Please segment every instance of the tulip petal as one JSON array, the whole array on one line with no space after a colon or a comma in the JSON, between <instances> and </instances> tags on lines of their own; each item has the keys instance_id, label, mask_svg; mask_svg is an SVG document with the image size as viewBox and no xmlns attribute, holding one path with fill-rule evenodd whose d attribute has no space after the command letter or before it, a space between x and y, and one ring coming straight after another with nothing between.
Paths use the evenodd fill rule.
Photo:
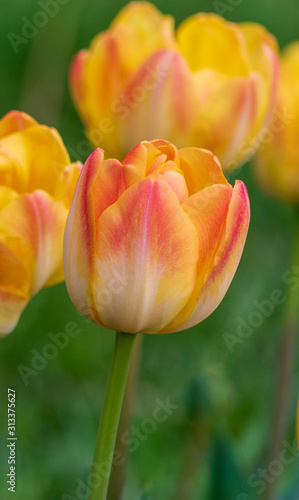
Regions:
<instances>
[{"instance_id":1,"label":"tulip petal","mask_svg":"<svg viewBox=\"0 0 299 500\"><path fill-rule=\"evenodd\" d=\"M213 312L222 300L233 278L240 260L248 230L250 212L248 196L245 185L240 181L236 181L228 211L224 234L220 244L214 257L213 263L206 276L204 285L197 298L195 307L191 315L176 331L180 331L191 327L202 321Z\"/></svg>"},{"instance_id":2,"label":"tulip petal","mask_svg":"<svg viewBox=\"0 0 299 500\"><path fill-rule=\"evenodd\" d=\"M244 155L243 146L243 141L247 138L253 124L256 111L256 89L253 80L237 77L229 79L212 70L200 72L196 80L198 96L204 96L204 102L199 101L197 105L197 118L196 123L189 138L189 143L192 147L197 144L202 144L206 148L214 153L220 160L223 170L231 170L237 166L236 157L240 162L240 157L244 158L247 153L247 148Z\"/></svg>"},{"instance_id":3,"label":"tulip petal","mask_svg":"<svg viewBox=\"0 0 299 500\"><path fill-rule=\"evenodd\" d=\"M164 332L173 331L179 328L181 324L187 320L195 307L196 301L204 285L206 276L213 263L218 248L223 238L229 205L231 200L232 190L231 186L218 184L207 187L189 198L182 206L186 214L193 225L197 232L199 253L197 272L197 276L192 295L186 305L172 322L165 328Z\"/></svg>"},{"instance_id":4,"label":"tulip petal","mask_svg":"<svg viewBox=\"0 0 299 500\"><path fill-rule=\"evenodd\" d=\"M73 99L78 109L82 116L84 121L87 126L92 123L92 119L89 115L88 110L88 98L86 77L85 72L88 59L88 50L82 50L77 53L72 61L70 68L69 77L70 87Z\"/></svg>"},{"instance_id":5,"label":"tulip petal","mask_svg":"<svg viewBox=\"0 0 299 500\"><path fill-rule=\"evenodd\" d=\"M45 126L38 125L27 128L21 132L14 133L0 140L0 174L1 184L12 186L20 193L28 192L32 192L37 189L41 189L53 196L61 195L63 198L63 170L70 162L69 156L58 132Z\"/></svg>"},{"instance_id":6,"label":"tulip petal","mask_svg":"<svg viewBox=\"0 0 299 500\"><path fill-rule=\"evenodd\" d=\"M133 71L148 57L158 50L165 48L176 49L176 43L174 35L174 20L172 16L165 16L152 4L148 2L131 2L121 10L112 23L110 27L113 33L119 41L122 57L129 71Z\"/></svg>"},{"instance_id":7,"label":"tulip petal","mask_svg":"<svg viewBox=\"0 0 299 500\"><path fill-rule=\"evenodd\" d=\"M179 153L177 147L172 144L164 139L157 139L150 142L143 141L143 144L147 147L148 157L147 174L153 169L149 168L157 152L161 155L165 156L167 161L179 162Z\"/></svg>"},{"instance_id":8,"label":"tulip petal","mask_svg":"<svg viewBox=\"0 0 299 500\"><path fill-rule=\"evenodd\" d=\"M255 115L255 119L249 134L252 142L257 134L263 127L267 128L273 113L277 93L279 77L279 69L278 46L276 40L263 26L253 23L242 23L239 28L246 40L252 73L252 80L255 87L257 107Z\"/></svg>"},{"instance_id":9,"label":"tulip petal","mask_svg":"<svg viewBox=\"0 0 299 500\"><path fill-rule=\"evenodd\" d=\"M167 170L174 170L180 173L182 173L179 168L179 154L176 147L165 140L154 140L150 142L144 141L140 143L130 151L123 161L123 165L130 165L137 169L142 178L148 175L156 173L163 173Z\"/></svg>"},{"instance_id":10,"label":"tulip petal","mask_svg":"<svg viewBox=\"0 0 299 500\"><path fill-rule=\"evenodd\" d=\"M1 304L0 327L0 336L11 332L17 324L19 317L26 304L29 299L29 291L28 287L29 281L29 274L18 258L8 246L0 242L0 296Z\"/></svg>"},{"instance_id":11,"label":"tulip petal","mask_svg":"<svg viewBox=\"0 0 299 500\"><path fill-rule=\"evenodd\" d=\"M96 265L93 283L94 307L93 313L96 319L116 330L121 329L128 332L145 332L150 333L159 332L185 304L191 295L195 281L198 253L198 245L195 229L181 208L177 197L165 181L147 178L127 190L118 201L104 212L97 223L96 234Z\"/></svg>"},{"instance_id":12,"label":"tulip petal","mask_svg":"<svg viewBox=\"0 0 299 500\"><path fill-rule=\"evenodd\" d=\"M5 186L0 186L0 210L1 210L12 201L18 197L18 194L12 189Z\"/></svg>"},{"instance_id":13,"label":"tulip petal","mask_svg":"<svg viewBox=\"0 0 299 500\"><path fill-rule=\"evenodd\" d=\"M173 170L167 170L163 175L164 178L168 184L177 196L181 204L185 202L188 197L188 191L184 177L179 173Z\"/></svg>"},{"instance_id":14,"label":"tulip petal","mask_svg":"<svg viewBox=\"0 0 299 500\"><path fill-rule=\"evenodd\" d=\"M6 114L0 121L0 138L2 138L16 132L21 131L27 128L38 124L32 117L27 114L23 112L13 110Z\"/></svg>"},{"instance_id":15,"label":"tulip petal","mask_svg":"<svg viewBox=\"0 0 299 500\"><path fill-rule=\"evenodd\" d=\"M178 27L177 34L179 49L188 62L190 67L193 72L197 72L202 69L211 68L218 72L228 76L247 76L249 72L249 67L246 61L246 47L243 39L237 26L232 23L229 23L219 16L212 14L197 14L187 19Z\"/></svg>"},{"instance_id":16,"label":"tulip petal","mask_svg":"<svg viewBox=\"0 0 299 500\"><path fill-rule=\"evenodd\" d=\"M65 168L63 172L64 180L64 199L67 209L69 209L71 205L76 187L80 173L83 167L82 162L75 162Z\"/></svg>"},{"instance_id":17,"label":"tulip petal","mask_svg":"<svg viewBox=\"0 0 299 500\"><path fill-rule=\"evenodd\" d=\"M146 147L144 143L140 143L136 146L127 154L122 163L125 165L134 165L134 166L140 173L142 177L144 177L146 173L147 162L148 152Z\"/></svg>"},{"instance_id":18,"label":"tulip petal","mask_svg":"<svg viewBox=\"0 0 299 500\"><path fill-rule=\"evenodd\" d=\"M44 286L48 286L64 280L62 265L62 244L64 227L67 215L67 211L62 202L53 200L47 193L38 190L30 195L26 194L20 196L15 199L2 210L0 222L0 231L2 239L11 250L23 254L19 257L30 273L30 294L33 295Z\"/></svg>"},{"instance_id":19,"label":"tulip petal","mask_svg":"<svg viewBox=\"0 0 299 500\"><path fill-rule=\"evenodd\" d=\"M19 320L21 314L27 303L29 298L18 293L13 294L6 290L3 290L0 285L1 316L0 314L0 337L1 337L13 331L17 324Z\"/></svg>"},{"instance_id":20,"label":"tulip petal","mask_svg":"<svg viewBox=\"0 0 299 500\"><path fill-rule=\"evenodd\" d=\"M124 151L135 146L139 142L145 139L149 141L162 137L180 146L185 144L195 122L197 114L196 106L194 106L194 97L196 93L196 88L193 76L184 59L179 53L169 50L160 50L147 59L133 75L123 90L122 98L119 104L124 112L119 115L118 134Z\"/></svg>"},{"instance_id":21,"label":"tulip petal","mask_svg":"<svg viewBox=\"0 0 299 500\"><path fill-rule=\"evenodd\" d=\"M205 188L214 184L222 184L226 185L228 184L223 174L219 160L214 154L207 150L196 148L183 148L179 150L180 160L180 168L184 175L188 190L190 196Z\"/></svg>"},{"instance_id":22,"label":"tulip petal","mask_svg":"<svg viewBox=\"0 0 299 500\"><path fill-rule=\"evenodd\" d=\"M105 151L108 156L122 158L125 154L119 142L117 131L117 121L122 118L123 107L120 96L121 96L128 77L124 62L120 57L120 48L119 43L111 32L104 32L97 36L93 41L89 52L80 53L74 61L72 65L70 77L73 87L73 96L78 108L83 110L83 116L88 129L87 134L90 141L95 147L101 146L105 146Z\"/></svg>"}]
</instances>

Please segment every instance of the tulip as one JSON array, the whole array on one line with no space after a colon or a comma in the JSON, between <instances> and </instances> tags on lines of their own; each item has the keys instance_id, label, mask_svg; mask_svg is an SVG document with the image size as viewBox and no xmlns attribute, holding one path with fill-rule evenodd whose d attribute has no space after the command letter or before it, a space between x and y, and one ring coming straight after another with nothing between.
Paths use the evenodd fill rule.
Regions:
<instances>
[{"instance_id":1,"label":"tulip","mask_svg":"<svg viewBox=\"0 0 299 500\"><path fill-rule=\"evenodd\" d=\"M186 148L178 149L163 139L139 144L126 156L122 163L115 159L104 159L103 151L98 149L93 152L84 165L76 189L66 226L64 245L64 266L67 289L74 304L87 318L107 328L129 333L165 333L187 329L200 322L213 312L224 296L237 268L246 238L249 221L249 204L247 191L243 183L237 180L234 189L225 179L219 161L211 152L196 148Z\"/></svg>"},{"instance_id":2,"label":"tulip","mask_svg":"<svg viewBox=\"0 0 299 500\"><path fill-rule=\"evenodd\" d=\"M108 155L121 159L140 141L162 137L180 147L201 147L213 151L219 158L224 169L229 172L239 166L253 153L259 131L269 125L276 95L278 75L278 58L276 41L261 25L250 23L236 24L228 22L214 14L197 14L185 20L175 34L173 17L163 15L152 4L145 2L132 2L122 9L108 30L96 36L88 50L82 50L75 56L70 73L70 85L74 102L85 124L89 139L95 147L102 147Z\"/></svg>"},{"instance_id":3,"label":"tulip","mask_svg":"<svg viewBox=\"0 0 299 500\"><path fill-rule=\"evenodd\" d=\"M288 46L282 53L281 62L281 74L275 111L267 135L262 138L260 149L256 158L256 169L257 177L262 187L267 191L278 198L288 202L298 204L299 202L299 40Z\"/></svg>"},{"instance_id":4,"label":"tulip","mask_svg":"<svg viewBox=\"0 0 299 500\"><path fill-rule=\"evenodd\" d=\"M1 255L0 266L0 334L4 335L12 331L18 322L21 313L32 296L38 292L41 288L56 284L64 279L62 260L63 236L66 219L80 169L80 164L70 165L70 158L57 131L37 123L33 118L22 112L12 111L0 119L0 251Z\"/></svg>"}]
</instances>

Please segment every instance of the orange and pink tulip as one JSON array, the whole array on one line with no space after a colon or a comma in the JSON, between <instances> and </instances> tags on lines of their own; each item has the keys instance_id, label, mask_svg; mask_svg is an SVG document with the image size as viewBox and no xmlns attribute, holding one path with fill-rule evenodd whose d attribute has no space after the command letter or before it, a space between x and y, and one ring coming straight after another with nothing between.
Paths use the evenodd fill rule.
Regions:
<instances>
[{"instance_id":1,"label":"orange and pink tulip","mask_svg":"<svg viewBox=\"0 0 299 500\"><path fill-rule=\"evenodd\" d=\"M12 331L18 322L21 313L32 296L43 287L52 285L64 280L62 259L64 227L75 187L81 168L80 164L71 165L69 156L57 131L37 123L33 118L22 112L12 111L0 119L0 290L0 335L4 335Z\"/></svg>"},{"instance_id":2,"label":"orange and pink tulip","mask_svg":"<svg viewBox=\"0 0 299 500\"><path fill-rule=\"evenodd\" d=\"M259 131L269 125L276 96L278 76L278 51L275 39L261 25L250 23L236 24L228 22L214 14L197 14L185 20L175 32L173 18L162 14L156 7L146 2L132 2L123 8L114 20L109 29L95 37L88 50L81 50L74 59L70 73L70 85L75 104L85 124L89 139L95 147L102 147L109 156L121 159L137 144L143 140L166 139L180 147L194 146L208 149L218 156L224 169L228 171L235 169L253 153Z\"/></svg>"},{"instance_id":3,"label":"orange and pink tulip","mask_svg":"<svg viewBox=\"0 0 299 500\"><path fill-rule=\"evenodd\" d=\"M104 159L104 152L98 148L91 154L84 166L78 182L66 226L64 245L64 265L66 285L74 305L89 319L107 328L132 333L166 333L183 330L194 326L213 312L224 296L236 271L243 249L247 233L250 215L248 195L244 184L237 180L233 188L225 179L219 161L211 152L197 148L178 149L163 139L139 144L126 156L122 163L116 159Z\"/></svg>"}]
</instances>

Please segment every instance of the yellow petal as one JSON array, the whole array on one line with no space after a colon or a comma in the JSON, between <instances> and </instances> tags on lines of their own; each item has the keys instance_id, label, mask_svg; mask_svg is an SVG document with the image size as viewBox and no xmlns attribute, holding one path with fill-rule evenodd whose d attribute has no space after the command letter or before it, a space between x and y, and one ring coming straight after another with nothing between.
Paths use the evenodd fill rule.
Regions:
<instances>
[{"instance_id":1,"label":"yellow petal","mask_svg":"<svg viewBox=\"0 0 299 500\"><path fill-rule=\"evenodd\" d=\"M82 162L75 162L65 168L63 172L64 180L64 199L66 207L69 209L71 205L76 187L80 173L83 167Z\"/></svg>"},{"instance_id":2,"label":"yellow petal","mask_svg":"<svg viewBox=\"0 0 299 500\"><path fill-rule=\"evenodd\" d=\"M1 211L0 226L1 239L18 257L28 272L30 277L29 291L32 296L43 287L56 283L63 280L62 259L62 244L64 227L67 215L63 202L54 200L46 193L42 191L36 191L30 195L26 194L17 197Z\"/></svg>"},{"instance_id":3,"label":"yellow petal","mask_svg":"<svg viewBox=\"0 0 299 500\"><path fill-rule=\"evenodd\" d=\"M183 148L179 150L180 162L180 167L184 175L190 196L195 193L202 190L206 187L216 184L222 184L226 185L228 184L223 174L219 160L214 154L209 151L197 148L193 148Z\"/></svg>"},{"instance_id":4,"label":"yellow petal","mask_svg":"<svg viewBox=\"0 0 299 500\"><path fill-rule=\"evenodd\" d=\"M20 316L28 301L28 297L22 295L18 290L16 293L12 293L4 289L4 290L0 287L0 299L1 303L0 326L0 337L5 335L11 332L16 326L19 320Z\"/></svg>"},{"instance_id":5,"label":"yellow petal","mask_svg":"<svg viewBox=\"0 0 299 500\"><path fill-rule=\"evenodd\" d=\"M15 110L6 114L0 121L0 138L2 138L16 132L21 131L27 128L38 124L32 117L27 114L23 112L15 111Z\"/></svg>"},{"instance_id":6,"label":"yellow petal","mask_svg":"<svg viewBox=\"0 0 299 500\"><path fill-rule=\"evenodd\" d=\"M0 140L0 177L1 183L14 188L18 193L31 192L37 189L43 189L51 195L63 197L63 178L61 178L64 169L70 162L69 156L60 136L55 129L51 129L45 126L38 125L29 127L22 131L14 133Z\"/></svg>"},{"instance_id":7,"label":"yellow petal","mask_svg":"<svg viewBox=\"0 0 299 500\"><path fill-rule=\"evenodd\" d=\"M251 131L252 139L262 128L266 129L272 116L277 95L279 75L279 69L278 46L275 38L262 26L254 23L241 23L240 29L246 40L248 54L254 84L256 88L256 116Z\"/></svg>"},{"instance_id":8,"label":"yellow petal","mask_svg":"<svg viewBox=\"0 0 299 500\"><path fill-rule=\"evenodd\" d=\"M121 57L125 62L126 68L130 71L135 69L148 57L158 50L165 48L176 49L176 43L174 35L174 19L170 16L165 16L152 4L148 2L131 2L122 9L111 24L110 29L119 41L121 52Z\"/></svg>"},{"instance_id":9,"label":"yellow petal","mask_svg":"<svg viewBox=\"0 0 299 500\"><path fill-rule=\"evenodd\" d=\"M237 25L229 23L220 17L214 14L198 14L187 19L178 27L177 34L179 49L186 59L193 72L197 72L202 69L211 68L227 76L247 76L249 72L248 62L246 60L246 46Z\"/></svg>"},{"instance_id":10,"label":"yellow petal","mask_svg":"<svg viewBox=\"0 0 299 500\"><path fill-rule=\"evenodd\" d=\"M1 302L0 325L0 336L4 335L11 332L17 324L20 315L27 303L30 297L29 292L30 274L14 252L4 243L0 240L0 298Z\"/></svg>"}]
</instances>

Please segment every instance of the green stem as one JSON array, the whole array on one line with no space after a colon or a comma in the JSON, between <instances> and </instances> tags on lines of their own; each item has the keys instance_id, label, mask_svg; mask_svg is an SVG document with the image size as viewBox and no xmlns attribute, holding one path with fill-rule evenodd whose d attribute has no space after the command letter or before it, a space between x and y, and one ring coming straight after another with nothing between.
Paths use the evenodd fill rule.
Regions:
<instances>
[{"instance_id":1,"label":"green stem","mask_svg":"<svg viewBox=\"0 0 299 500\"><path fill-rule=\"evenodd\" d=\"M110 477L107 500L121 500L125 484L127 464L128 445L123 437L129 429L132 416L132 409L134 405L140 358L143 335L137 335L132 354L123 401L115 447L115 451L121 459L116 461L115 465L113 465Z\"/></svg>"},{"instance_id":2,"label":"green stem","mask_svg":"<svg viewBox=\"0 0 299 500\"><path fill-rule=\"evenodd\" d=\"M282 448L282 442L286 435L288 412L289 408L296 348L296 340L298 327L299 309L299 288L294 290L290 289L287 294L287 298L285 314L285 322L282 334L279 363L278 364L278 376L274 416L270 453L269 454L269 463L278 459ZM290 270L293 275L295 270L298 276L299 264L299 212L297 209L296 218L296 229L294 253L292 265L297 267L297 271L292 268ZM278 482L276 478L273 482L269 483L266 491L265 500L274 500L276 493Z\"/></svg>"},{"instance_id":3,"label":"green stem","mask_svg":"<svg viewBox=\"0 0 299 500\"><path fill-rule=\"evenodd\" d=\"M117 332L113 357L100 423L96 441L96 445L90 474L87 494L85 499L92 500L106 500L113 458L115 443L123 399L132 352L136 335L121 332Z\"/></svg>"}]
</instances>

